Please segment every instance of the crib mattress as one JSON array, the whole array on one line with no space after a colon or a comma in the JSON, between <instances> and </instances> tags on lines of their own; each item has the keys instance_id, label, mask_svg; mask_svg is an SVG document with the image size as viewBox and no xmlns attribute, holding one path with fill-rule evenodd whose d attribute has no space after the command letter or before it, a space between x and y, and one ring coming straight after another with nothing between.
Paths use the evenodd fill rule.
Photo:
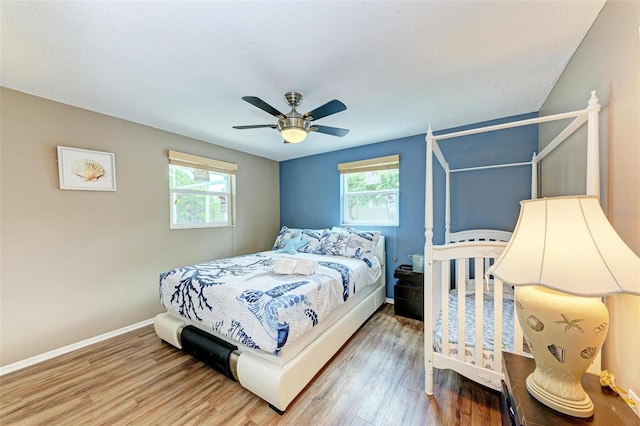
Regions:
<instances>
[{"instance_id":1,"label":"crib mattress","mask_svg":"<svg viewBox=\"0 0 640 426\"><path fill-rule=\"evenodd\" d=\"M494 370L494 333L495 319L493 294L484 294L483 299L483 341L481 345L476 345L475 338L475 293L470 293L465 296L465 362L475 364L475 350L482 350L483 367ZM456 290L452 290L448 296L449 318L448 322L449 332L449 347L446 355L453 357L458 357L458 296ZM502 320L503 326L502 350L513 352L514 346L514 301L508 297L502 301L503 316ZM442 354L442 311L437 317L434 335L434 349Z\"/></svg>"}]
</instances>

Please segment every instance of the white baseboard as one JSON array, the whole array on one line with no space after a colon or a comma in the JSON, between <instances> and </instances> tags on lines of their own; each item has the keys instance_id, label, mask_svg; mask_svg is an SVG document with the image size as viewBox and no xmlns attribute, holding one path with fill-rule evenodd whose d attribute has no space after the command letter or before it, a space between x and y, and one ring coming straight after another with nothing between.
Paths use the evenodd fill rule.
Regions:
<instances>
[{"instance_id":1,"label":"white baseboard","mask_svg":"<svg viewBox=\"0 0 640 426\"><path fill-rule=\"evenodd\" d=\"M0 368L0 376L22 369L59 356L91 345L128 332L153 324L153 319L148 319L110 332L69 345L7 365ZM393 304L395 299L386 297L385 303Z\"/></svg>"},{"instance_id":2,"label":"white baseboard","mask_svg":"<svg viewBox=\"0 0 640 426\"><path fill-rule=\"evenodd\" d=\"M36 364L56 357L91 345L128 332L153 324L153 319L149 319L109 332L69 345L38 355L1 367L0 368L0 376L28 367Z\"/></svg>"}]
</instances>

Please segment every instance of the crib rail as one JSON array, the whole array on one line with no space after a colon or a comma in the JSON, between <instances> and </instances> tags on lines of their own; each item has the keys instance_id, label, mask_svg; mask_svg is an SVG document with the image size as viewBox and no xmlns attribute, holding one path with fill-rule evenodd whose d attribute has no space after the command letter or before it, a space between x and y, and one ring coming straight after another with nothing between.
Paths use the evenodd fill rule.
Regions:
<instances>
[{"instance_id":1,"label":"crib rail","mask_svg":"<svg viewBox=\"0 0 640 426\"><path fill-rule=\"evenodd\" d=\"M507 329L514 329L507 344L507 349L521 355L524 351L523 338L517 318L513 301L510 302L510 312L503 312L503 302L505 298L513 300L512 289L491 276L485 277L485 273L494 260L499 257L506 246L504 241L484 241L459 242L433 247L431 265L427 265L425 272L425 305L431 309L430 314L425 314L425 327L430 328L425 337L427 393L432 393L433 368L452 369L484 385L499 390L502 376L502 351L506 349L502 344L504 335L503 320ZM489 300L493 307L493 322L485 328L485 320L491 318L491 309L487 308ZM487 334L494 343L492 350L484 350L484 344L487 340ZM454 339L450 339L451 323L458 329ZM452 312L450 308L450 292L455 302L456 311ZM469 335L473 336L473 345L468 345ZM487 331L492 324L493 332ZM473 298L472 304L467 300ZM474 327L474 331L466 330Z\"/></svg>"},{"instance_id":2,"label":"crib rail","mask_svg":"<svg viewBox=\"0 0 640 426\"><path fill-rule=\"evenodd\" d=\"M493 241L508 242L512 236L512 232L506 231L486 229L478 229L476 230L466 230L455 232L451 232L449 235L449 242L453 243L457 242L486 241Z\"/></svg>"}]
</instances>

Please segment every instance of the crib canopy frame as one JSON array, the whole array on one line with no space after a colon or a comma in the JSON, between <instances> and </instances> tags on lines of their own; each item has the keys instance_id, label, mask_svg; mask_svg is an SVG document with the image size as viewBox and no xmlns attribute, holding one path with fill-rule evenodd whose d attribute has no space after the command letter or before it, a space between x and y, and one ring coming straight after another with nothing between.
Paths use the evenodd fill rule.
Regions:
<instances>
[{"instance_id":1,"label":"crib canopy frame","mask_svg":"<svg viewBox=\"0 0 640 426\"><path fill-rule=\"evenodd\" d=\"M586 122L588 127L587 134L587 156L586 195L600 196L599 133L599 126L598 117L601 106L594 90L585 109L564 113L510 122L450 133L434 135L430 124L425 139L427 144L426 163L425 232L426 241L425 251L433 240L433 181L433 157L434 155L445 172L445 241L449 242L450 226L450 173L529 165L532 171L531 188L531 199L539 197L538 182L538 165L542 160L565 141ZM453 169L449 165L439 146L438 141L505 129L568 119L575 119L566 127L539 153L535 153L530 161L526 162L510 163Z\"/></svg>"},{"instance_id":2,"label":"crib canopy frame","mask_svg":"<svg viewBox=\"0 0 640 426\"><path fill-rule=\"evenodd\" d=\"M425 271L424 275L425 331L425 390L427 394L433 394L433 379L434 357L438 362L438 367L451 368L468 377L480 382L479 377L496 389L496 378L501 376L501 352L496 348L494 369L488 377L478 368L463 361L452 360L441 354L434 354L434 334L435 321L433 313L427 315L438 302L432 299L443 297L441 288L434 288L434 277L442 271L440 261L441 251L448 249L447 245L458 246L470 253L478 242L464 243L458 242L466 231L451 234L451 196L450 177L453 173L509 167L531 166L531 199L539 198L538 175L539 163L586 123L587 133L586 195L600 197L599 120L600 105L595 91L592 91L586 108L581 110L510 122L450 133L435 135L429 125L426 138L425 233ZM533 153L531 161L460 168L456 169L451 168L437 142L449 139L511 128L569 119L574 118L555 138L538 153ZM434 231L434 156L445 172L445 246L437 246L433 244ZM493 235L496 231L482 230L485 235ZM481 289L482 284L476 281L477 288ZM518 336L522 336L518 325ZM496 335L502 337L500 330Z\"/></svg>"}]
</instances>

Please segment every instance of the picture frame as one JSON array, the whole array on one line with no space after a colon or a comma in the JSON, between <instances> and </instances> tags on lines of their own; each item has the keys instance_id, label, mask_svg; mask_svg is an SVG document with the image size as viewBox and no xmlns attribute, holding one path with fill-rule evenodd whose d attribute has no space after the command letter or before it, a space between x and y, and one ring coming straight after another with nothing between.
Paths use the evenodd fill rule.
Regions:
<instances>
[{"instance_id":1,"label":"picture frame","mask_svg":"<svg viewBox=\"0 0 640 426\"><path fill-rule=\"evenodd\" d=\"M60 189L67 190L115 191L116 187L115 154L107 152L88 150L62 146L57 147L59 179Z\"/></svg>"}]
</instances>

